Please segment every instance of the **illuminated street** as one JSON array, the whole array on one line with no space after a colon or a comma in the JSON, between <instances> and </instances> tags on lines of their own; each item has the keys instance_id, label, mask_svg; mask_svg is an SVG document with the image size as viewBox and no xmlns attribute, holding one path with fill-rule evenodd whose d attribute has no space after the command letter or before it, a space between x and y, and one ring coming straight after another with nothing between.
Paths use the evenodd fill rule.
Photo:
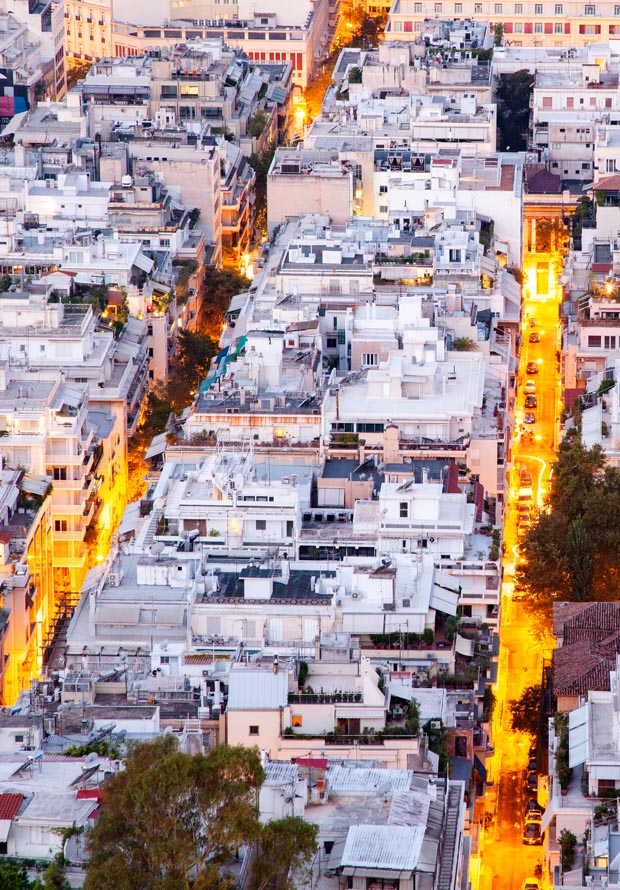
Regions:
<instances>
[{"instance_id":1,"label":"illuminated street","mask_svg":"<svg viewBox=\"0 0 620 890\"><path fill-rule=\"evenodd\" d=\"M514 429L509 498L505 527L504 583L502 605L500 662L493 727L494 756L489 759L489 775L494 784L486 807L493 817L483 839L480 886L484 888L519 888L527 875L533 875L542 858L542 846L525 846L522 842L525 803L533 794L524 788L531 740L526 735L511 733L509 703L520 695L526 687L540 683L544 648L528 628L528 617L514 585L515 560L519 558L518 515L525 516L531 498L531 512L543 505L554 449L561 394L558 360L559 338L559 305L553 280L547 295L545 265L536 285L535 263L547 259L538 255L535 261L526 257L522 329L517 398L514 408ZM525 388L534 389L535 407L531 397L526 408ZM538 373L526 372L527 364L536 362ZM545 791L539 787L538 800L545 805Z\"/></svg>"}]
</instances>

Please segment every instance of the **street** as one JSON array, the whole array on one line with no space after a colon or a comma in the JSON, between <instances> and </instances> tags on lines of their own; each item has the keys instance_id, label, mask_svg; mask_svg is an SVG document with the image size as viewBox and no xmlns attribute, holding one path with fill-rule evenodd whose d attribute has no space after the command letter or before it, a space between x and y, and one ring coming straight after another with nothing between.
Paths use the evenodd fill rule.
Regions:
<instances>
[{"instance_id":1,"label":"street","mask_svg":"<svg viewBox=\"0 0 620 890\"><path fill-rule=\"evenodd\" d=\"M524 287L522 330L511 466L504 533L504 567L500 637L500 660L492 738L496 754L488 761L489 777L496 788L485 808L492 818L481 843L481 861L480 886L485 889L518 890L526 876L535 875L536 865L542 862L542 846L525 846L522 842L525 804L535 794L525 788L525 782L531 739L526 734L512 732L509 705L526 687L541 683L543 654L550 655L550 646L536 638L528 626L528 617L514 584L514 570L519 558L519 533L526 531L528 518L543 506L557 439L557 419L560 411L559 328L559 305L555 281L550 280L547 294L547 257L529 255L523 264L528 280L537 282L537 287ZM539 778L538 800L543 806L547 800ZM543 274L536 274L538 262L542 264Z\"/></svg>"}]
</instances>

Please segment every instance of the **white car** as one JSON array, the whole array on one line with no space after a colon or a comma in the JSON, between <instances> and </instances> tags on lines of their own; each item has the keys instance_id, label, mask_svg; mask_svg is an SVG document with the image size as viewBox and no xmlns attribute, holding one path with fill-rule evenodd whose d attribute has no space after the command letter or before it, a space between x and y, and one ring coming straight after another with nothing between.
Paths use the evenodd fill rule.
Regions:
<instances>
[{"instance_id":1,"label":"white car","mask_svg":"<svg viewBox=\"0 0 620 890\"><path fill-rule=\"evenodd\" d=\"M524 386L524 391L523 389L525 395L536 395L536 385L535 381L531 380L527 380Z\"/></svg>"}]
</instances>

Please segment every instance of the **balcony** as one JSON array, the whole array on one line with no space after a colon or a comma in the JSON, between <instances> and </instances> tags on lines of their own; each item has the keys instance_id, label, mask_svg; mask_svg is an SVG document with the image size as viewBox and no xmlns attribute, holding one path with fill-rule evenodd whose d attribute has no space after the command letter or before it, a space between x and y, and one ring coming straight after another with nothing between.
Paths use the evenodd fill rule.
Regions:
<instances>
[{"instance_id":1,"label":"balcony","mask_svg":"<svg viewBox=\"0 0 620 890\"><path fill-rule=\"evenodd\" d=\"M331 693L288 693L288 704L322 704L363 703L363 696L361 692L335 692Z\"/></svg>"}]
</instances>

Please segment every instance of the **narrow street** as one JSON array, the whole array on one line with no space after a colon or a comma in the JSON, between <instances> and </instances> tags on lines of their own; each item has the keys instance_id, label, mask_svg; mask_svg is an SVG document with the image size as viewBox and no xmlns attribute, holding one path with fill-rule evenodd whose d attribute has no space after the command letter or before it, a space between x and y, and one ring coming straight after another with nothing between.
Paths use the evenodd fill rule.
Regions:
<instances>
[{"instance_id":1,"label":"narrow street","mask_svg":"<svg viewBox=\"0 0 620 890\"><path fill-rule=\"evenodd\" d=\"M540 642L528 627L528 617L514 583L514 569L519 556L518 516L526 516L527 505L531 503L532 513L543 505L556 445L561 392L558 359L560 346L559 307L556 285L547 256L532 254L525 257L526 284L524 288L522 331L508 504L505 523L504 574L502 596L500 661L492 735L495 753L488 761L490 781L495 782L486 808L492 818L481 843L482 859L480 886L484 890L519 890L525 877L533 875L542 858L542 847L522 844L525 805L533 794L525 785L531 740L527 735L512 732L509 705L526 687L541 683L543 656L549 657L549 646ZM538 800L544 806L546 797L539 780ZM536 362L537 372L526 371L530 362ZM535 398L526 401L526 387Z\"/></svg>"}]
</instances>

